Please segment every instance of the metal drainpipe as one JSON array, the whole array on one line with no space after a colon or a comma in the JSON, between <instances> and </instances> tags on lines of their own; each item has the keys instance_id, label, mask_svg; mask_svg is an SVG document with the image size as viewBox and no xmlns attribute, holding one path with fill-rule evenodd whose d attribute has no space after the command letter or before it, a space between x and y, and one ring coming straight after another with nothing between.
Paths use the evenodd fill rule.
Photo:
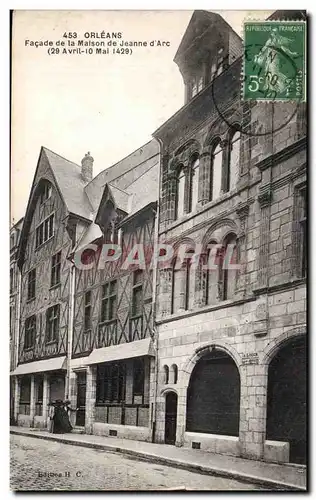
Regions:
<instances>
[{"instance_id":1,"label":"metal drainpipe","mask_svg":"<svg viewBox=\"0 0 316 500\"><path fill-rule=\"evenodd\" d=\"M72 350L73 331L74 325L73 326L74 314L74 302L75 280L75 266L73 262L70 271L70 280L69 301L70 305L69 314L68 331L67 354L67 371L66 380L65 395L66 393L65 399L69 399L70 381L71 362Z\"/></svg>"},{"instance_id":2,"label":"metal drainpipe","mask_svg":"<svg viewBox=\"0 0 316 500\"><path fill-rule=\"evenodd\" d=\"M152 415L152 443L155 439L156 423L156 411L157 405L158 385L159 359L158 355L159 349L159 338L156 326L156 312L157 282L158 271L157 260L158 256L156 250L159 239L159 233L160 195L160 187L161 177L160 173L161 167L161 156L162 144L160 140L156 139L160 146L159 151L159 159L158 182L158 195L154 229L154 256L153 283L152 309L153 319L153 334L154 338L155 358L155 382L154 397Z\"/></svg>"}]
</instances>

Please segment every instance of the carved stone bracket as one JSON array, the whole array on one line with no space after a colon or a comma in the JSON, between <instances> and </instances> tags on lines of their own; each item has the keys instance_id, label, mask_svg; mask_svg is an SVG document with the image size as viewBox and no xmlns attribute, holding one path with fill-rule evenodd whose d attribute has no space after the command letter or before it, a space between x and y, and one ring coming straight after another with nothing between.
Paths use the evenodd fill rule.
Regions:
<instances>
[{"instance_id":1,"label":"carved stone bracket","mask_svg":"<svg viewBox=\"0 0 316 500\"><path fill-rule=\"evenodd\" d=\"M240 221L240 227L241 233L239 236L240 238L244 236L245 234L245 230L246 220L248 216L249 212L249 208L252 201L248 200L247 201L239 203L236 209L236 213Z\"/></svg>"},{"instance_id":2,"label":"carved stone bracket","mask_svg":"<svg viewBox=\"0 0 316 500\"><path fill-rule=\"evenodd\" d=\"M270 185L265 185L267 186L260 187L258 197L258 202L260 203L261 207L262 208L267 206L271 203L272 199L272 191Z\"/></svg>"}]
</instances>

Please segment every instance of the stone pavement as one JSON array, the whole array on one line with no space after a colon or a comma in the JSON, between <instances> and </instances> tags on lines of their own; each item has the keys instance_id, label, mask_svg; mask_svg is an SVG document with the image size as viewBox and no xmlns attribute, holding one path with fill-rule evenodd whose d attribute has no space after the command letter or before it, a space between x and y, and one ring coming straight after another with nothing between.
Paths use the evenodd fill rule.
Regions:
<instances>
[{"instance_id":1,"label":"stone pavement","mask_svg":"<svg viewBox=\"0 0 316 500\"><path fill-rule=\"evenodd\" d=\"M108 491L196 491L271 491L271 489L256 485L231 479L186 470L141 460L135 456L104 450L89 448L80 449L76 446L53 441L18 435L11 435L10 444L10 486L13 491Z\"/></svg>"},{"instance_id":2,"label":"stone pavement","mask_svg":"<svg viewBox=\"0 0 316 500\"><path fill-rule=\"evenodd\" d=\"M299 465L280 465L216 454L185 448L179 448L174 446L122 439L83 434L51 434L47 432L20 427L10 427L10 433L22 435L90 448L119 452L137 457L148 461L181 468L192 471L205 473L252 483L271 488L286 490L306 491L306 467Z\"/></svg>"}]
</instances>

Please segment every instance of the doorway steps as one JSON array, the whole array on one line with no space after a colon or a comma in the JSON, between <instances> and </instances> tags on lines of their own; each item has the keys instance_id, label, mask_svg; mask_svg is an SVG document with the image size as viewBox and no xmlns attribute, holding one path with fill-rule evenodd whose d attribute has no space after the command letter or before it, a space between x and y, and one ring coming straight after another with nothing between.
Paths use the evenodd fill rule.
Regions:
<instances>
[{"instance_id":1,"label":"doorway steps","mask_svg":"<svg viewBox=\"0 0 316 500\"><path fill-rule=\"evenodd\" d=\"M73 433L71 434L84 434L85 432L85 428L80 426L77 426L73 427L73 428L71 432Z\"/></svg>"}]
</instances>

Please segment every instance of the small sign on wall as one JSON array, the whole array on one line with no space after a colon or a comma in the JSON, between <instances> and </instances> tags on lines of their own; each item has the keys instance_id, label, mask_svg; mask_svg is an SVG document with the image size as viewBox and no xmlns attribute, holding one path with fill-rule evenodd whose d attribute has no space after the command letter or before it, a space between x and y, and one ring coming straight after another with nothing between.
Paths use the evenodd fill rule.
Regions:
<instances>
[{"instance_id":1,"label":"small sign on wall","mask_svg":"<svg viewBox=\"0 0 316 500\"><path fill-rule=\"evenodd\" d=\"M254 352L256 353L243 353L242 356L242 364L245 365L249 365L258 364L259 362L259 360L258 353Z\"/></svg>"}]
</instances>

